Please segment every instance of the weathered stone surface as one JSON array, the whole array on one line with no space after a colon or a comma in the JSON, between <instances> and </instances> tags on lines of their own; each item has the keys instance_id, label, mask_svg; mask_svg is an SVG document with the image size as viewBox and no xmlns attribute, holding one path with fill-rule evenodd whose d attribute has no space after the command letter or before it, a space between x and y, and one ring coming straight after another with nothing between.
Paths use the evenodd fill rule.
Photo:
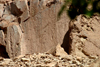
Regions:
<instances>
[{"instance_id":1,"label":"weathered stone surface","mask_svg":"<svg viewBox=\"0 0 100 67\"><path fill-rule=\"evenodd\" d=\"M9 23L8 21L1 21L0 24L0 28L3 29L8 27Z\"/></svg>"},{"instance_id":2,"label":"weathered stone surface","mask_svg":"<svg viewBox=\"0 0 100 67\"><path fill-rule=\"evenodd\" d=\"M4 11L2 16L2 20L5 20L11 22L15 21L17 18L13 15L11 14L10 7L11 6L7 5L4 7Z\"/></svg>"},{"instance_id":3,"label":"weathered stone surface","mask_svg":"<svg viewBox=\"0 0 100 67\"><path fill-rule=\"evenodd\" d=\"M28 3L27 0L16 0L16 1L10 3L10 6L11 6L11 13L16 16L19 17L19 22L23 22L27 20L29 18L30 15L29 15L29 8L28 8L28 4L27 4ZM19 16L20 16L20 17Z\"/></svg>"},{"instance_id":4,"label":"weathered stone surface","mask_svg":"<svg viewBox=\"0 0 100 67\"><path fill-rule=\"evenodd\" d=\"M71 45L72 49L71 47L72 51L72 54L75 54L81 56L85 56L83 55L90 56L95 55L98 56L96 55L100 56L100 47L99 49L100 45L99 46L100 42L100 37L99 39L100 34L98 34L100 31L100 27L99 29L100 25L100 20L99 22L100 18L100 17L96 16L92 18L88 19L80 15L77 19L76 21L72 22L73 24L72 31L71 29L70 37L72 41L70 45Z\"/></svg>"},{"instance_id":5,"label":"weathered stone surface","mask_svg":"<svg viewBox=\"0 0 100 67\"><path fill-rule=\"evenodd\" d=\"M3 8L4 4L0 4L0 18L1 18L3 14L3 10L5 10Z\"/></svg>"},{"instance_id":6,"label":"weathered stone surface","mask_svg":"<svg viewBox=\"0 0 100 67\"><path fill-rule=\"evenodd\" d=\"M99 43L100 43L99 33L100 29L99 30L100 24L100 17L96 16L90 19L88 19L82 16L80 16L76 19L73 22L72 20L69 24L70 19L66 15L64 12L60 19L61 20L58 20L57 15L60 8L63 0L0 0L0 57L5 57L3 58L0 58L0 67L100 67L100 60L99 61L98 57L100 58L100 47ZM4 59L4 58L9 58L9 57L14 59ZM47 52L45 53L39 53L41 52ZM68 53L68 54L65 52L66 50ZM60 43L59 44L59 45L56 44Z\"/></svg>"},{"instance_id":7,"label":"weathered stone surface","mask_svg":"<svg viewBox=\"0 0 100 67\"><path fill-rule=\"evenodd\" d=\"M31 18L25 22L22 22L21 25L22 30L23 28L25 42L26 42L27 49L26 49L27 51L25 52L29 53L40 52L45 52L52 48L53 47L55 47L58 43L62 44L63 40L65 34L68 29L68 23L66 23L70 21L70 19L65 15L63 15L63 19L64 18L62 22L60 19L58 23L57 18L57 14L61 5L61 4L56 3L51 5L51 7L49 8L40 9L42 8L38 6L40 5L38 1L39 0L36 0L32 1L34 0L30 1L30 14ZM60 32L62 34L57 34ZM63 25L60 25L61 24ZM60 36L62 37L59 37Z\"/></svg>"},{"instance_id":8,"label":"weathered stone surface","mask_svg":"<svg viewBox=\"0 0 100 67\"><path fill-rule=\"evenodd\" d=\"M56 47L56 55L63 57L67 57L68 55L61 46L61 45L58 44Z\"/></svg>"},{"instance_id":9,"label":"weathered stone surface","mask_svg":"<svg viewBox=\"0 0 100 67\"><path fill-rule=\"evenodd\" d=\"M21 44L22 33L20 28L19 25L13 24L12 24L8 26L7 29L7 35L6 40L7 44L6 45L6 49L8 53L9 57L11 57L12 58L21 54L21 47L20 42Z\"/></svg>"},{"instance_id":10,"label":"weathered stone surface","mask_svg":"<svg viewBox=\"0 0 100 67\"><path fill-rule=\"evenodd\" d=\"M6 0L2 1L3 6L0 6L3 8L0 10L4 12L1 12L1 16L0 21L1 19L0 25L0 29L4 30L5 40L6 45L5 43L6 50L8 53L9 57L14 57L19 55L28 54L34 53L45 52L54 47L56 47L56 46L58 43L61 44L63 43L63 40L64 36L68 30L68 23L65 23L70 21L70 19L64 14L58 22L57 18L58 20L57 15L59 10L62 4L61 3L59 0L40 0L15 0L11 1Z\"/></svg>"},{"instance_id":11,"label":"weathered stone surface","mask_svg":"<svg viewBox=\"0 0 100 67\"><path fill-rule=\"evenodd\" d=\"M8 15L10 14L6 15L3 15L2 19L6 20L7 21L12 22L17 19L16 18L14 15Z\"/></svg>"},{"instance_id":12,"label":"weathered stone surface","mask_svg":"<svg viewBox=\"0 0 100 67\"><path fill-rule=\"evenodd\" d=\"M5 45L4 39L5 40L4 32L1 30L0 31L0 45Z\"/></svg>"}]
</instances>

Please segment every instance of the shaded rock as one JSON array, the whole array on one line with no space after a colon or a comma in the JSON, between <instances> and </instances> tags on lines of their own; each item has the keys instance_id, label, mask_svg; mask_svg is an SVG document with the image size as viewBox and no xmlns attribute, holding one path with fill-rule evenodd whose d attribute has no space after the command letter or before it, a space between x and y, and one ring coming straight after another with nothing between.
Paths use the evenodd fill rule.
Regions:
<instances>
[{"instance_id":1,"label":"shaded rock","mask_svg":"<svg viewBox=\"0 0 100 67\"><path fill-rule=\"evenodd\" d=\"M13 15L11 13L9 4L8 6L7 4L4 8L3 17L2 15L2 20L5 20L11 22L15 21L17 18Z\"/></svg>"},{"instance_id":2,"label":"shaded rock","mask_svg":"<svg viewBox=\"0 0 100 67\"><path fill-rule=\"evenodd\" d=\"M8 53L6 51L6 47L4 45L0 45L0 57L7 58L9 58Z\"/></svg>"},{"instance_id":3,"label":"shaded rock","mask_svg":"<svg viewBox=\"0 0 100 67\"><path fill-rule=\"evenodd\" d=\"M29 17L30 15L29 14L29 10L27 2L27 0L17 0L14 2L10 3L11 7L11 13L16 16L19 17L20 16L21 21L20 22L26 21Z\"/></svg>"}]
</instances>

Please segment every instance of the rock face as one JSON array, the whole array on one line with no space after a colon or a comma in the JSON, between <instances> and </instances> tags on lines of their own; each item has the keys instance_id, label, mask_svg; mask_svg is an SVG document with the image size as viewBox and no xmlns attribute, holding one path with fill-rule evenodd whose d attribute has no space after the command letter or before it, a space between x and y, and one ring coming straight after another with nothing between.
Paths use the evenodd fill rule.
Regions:
<instances>
[{"instance_id":1,"label":"rock face","mask_svg":"<svg viewBox=\"0 0 100 67\"><path fill-rule=\"evenodd\" d=\"M82 15L79 16L75 19L71 21L65 13L64 12L60 19L61 20L58 20L57 15L59 10L63 3L63 0L0 0L0 66L18 67L43 67L47 66L48 67L100 67L100 44L99 46L100 40L100 33L99 35L100 29L99 30L100 24L100 18L99 16L95 16L91 18L90 19L85 17ZM7 59L7 58L11 58L12 59Z\"/></svg>"},{"instance_id":2,"label":"rock face","mask_svg":"<svg viewBox=\"0 0 100 67\"><path fill-rule=\"evenodd\" d=\"M21 45L22 37L22 33L20 28L19 25L14 25L16 24L13 25L12 23L12 25L7 27L7 36L6 34L7 38L7 41L6 39L7 45L6 50L7 50L9 57L13 57L17 56L21 54Z\"/></svg>"},{"instance_id":3,"label":"rock face","mask_svg":"<svg viewBox=\"0 0 100 67\"><path fill-rule=\"evenodd\" d=\"M100 41L99 35L100 37L99 31L100 33L100 27L99 29L100 25L100 20L99 22L100 18L100 17L96 16L95 16L92 18L88 19L84 17L81 15L73 22L70 23L73 23L71 30L70 36L71 42L70 44L71 48L71 54L74 54L80 56L89 56L90 57L94 55L95 56L100 56L100 51L99 53L100 49L99 47L100 47L99 43L100 43L99 39Z\"/></svg>"},{"instance_id":4,"label":"rock face","mask_svg":"<svg viewBox=\"0 0 100 67\"><path fill-rule=\"evenodd\" d=\"M61 5L61 1L57 0L58 1L54 0L12 0L14 1L8 0L1 0L0 3L0 33L1 35L0 39L0 44L5 46L7 52L10 58L12 58L20 55L27 54L37 53L41 52L45 52L54 47L56 47L56 46L58 43L61 44L63 43L63 39L65 34L68 30L68 24L70 20L64 13L59 21L57 19L57 15L60 8L62 4Z\"/></svg>"}]
</instances>

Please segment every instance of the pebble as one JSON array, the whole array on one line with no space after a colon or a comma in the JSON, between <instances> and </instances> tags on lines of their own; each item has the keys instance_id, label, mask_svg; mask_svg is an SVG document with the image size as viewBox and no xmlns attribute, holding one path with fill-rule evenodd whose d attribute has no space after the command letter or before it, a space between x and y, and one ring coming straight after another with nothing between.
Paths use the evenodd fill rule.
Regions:
<instances>
[{"instance_id":1,"label":"pebble","mask_svg":"<svg viewBox=\"0 0 100 67\"><path fill-rule=\"evenodd\" d=\"M96 61L94 60L98 58L90 58L92 59L88 58L85 58L81 57L71 56L71 58L63 57L57 57L50 54L40 53L38 54L26 55L19 58L9 59L1 58L0 56L0 67L85 67L90 66L88 65L94 62L92 61ZM68 60L69 59L71 60ZM93 62L90 62L91 61Z\"/></svg>"}]
</instances>

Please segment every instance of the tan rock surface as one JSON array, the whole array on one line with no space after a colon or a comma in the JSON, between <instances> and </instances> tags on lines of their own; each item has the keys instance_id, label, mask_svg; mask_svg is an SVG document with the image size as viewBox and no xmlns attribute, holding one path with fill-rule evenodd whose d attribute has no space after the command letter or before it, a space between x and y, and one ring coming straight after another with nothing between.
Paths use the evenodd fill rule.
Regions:
<instances>
[{"instance_id":1,"label":"tan rock surface","mask_svg":"<svg viewBox=\"0 0 100 67\"><path fill-rule=\"evenodd\" d=\"M20 25L13 24L7 27L7 33L6 37L7 35L6 40L7 44L6 45L6 49L8 53L9 57L11 57L12 58L21 54L21 46L22 34L21 30L19 26Z\"/></svg>"},{"instance_id":2,"label":"tan rock surface","mask_svg":"<svg viewBox=\"0 0 100 67\"><path fill-rule=\"evenodd\" d=\"M61 45L58 44L56 47L56 55L63 57L69 56L68 55L61 46Z\"/></svg>"},{"instance_id":3,"label":"tan rock surface","mask_svg":"<svg viewBox=\"0 0 100 67\"><path fill-rule=\"evenodd\" d=\"M99 22L100 18L100 17L95 16L92 18L88 19L84 17L81 15L77 18L78 19L73 22L73 27L70 34L70 37L72 41L70 45L71 45L72 53L71 54L79 55L82 56L82 55L85 56L92 56L93 55L100 56L100 51L99 53L100 50L99 45L100 47L99 42L100 44L100 37L99 39L100 34L99 36L100 27L99 29L100 25L100 20Z\"/></svg>"},{"instance_id":4,"label":"tan rock surface","mask_svg":"<svg viewBox=\"0 0 100 67\"><path fill-rule=\"evenodd\" d=\"M100 44L99 46L100 41L99 34L100 28L99 30L100 24L100 17L96 16L95 16L92 18L88 19L82 16L83 15L78 16L75 20L70 22L69 24L70 20L66 15L64 12L60 20L58 20L57 15L60 8L63 0L0 0L0 57L4 57L5 58L0 58L0 67L5 67L3 66L12 67L100 67L99 62L100 52L99 54L100 48ZM9 57L13 59L8 59ZM42 53L45 52L47 53Z\"/></svg>"},{"instance_id":5,"label":"tan rock surface","mask_svg":"<svg viewBox=\"0 0 100 67\"><path fill-rule=\"evenodd\" d=\"M69 19L66 15L62 15L64 16L60 18L62 18L61 20L63 19L63 21L60 21L60 19L58 23L57 18L57 14L61 5L61 4L58 3L52 4L50 8L46 7L48 8L41 9L41 7L38 7L42 4L39 4L38 0L31 0L30 3L30 14L31 18L29 18L26 22L22 22L21 25L22 30L23 28L25 43L26 41L27 51L25 52L29 53L40 52L45 52L54 47L59 43L60 44L62 44L63 40L65 34L68 29L68 23L64 23L67 22L71 21ZM59 31L62 34L58 34ZM39 1L41 2L43 0ZM60 38L58 37L61 36ZM67 17L68 19L66 19ZM58 26L59 24L59 28ZM63 25L60 25L61 24ZM64 29L61 29L62 28Z\"/></svg>"},{"instance_id":6,"label":"tan rock surface","mask_svg":"<svg viewBox=\"0 0 100 67\"><path fill-rule=\"evenodd\" d=\"M0 18L1 18L3 14L3 9L4 11L3 6L5 4L0 4Z\"/></svg>"},{"instance_id":7,"label":"tan rock surface","mask_svg":"<svg viewBox=\"0 0 100 67\"><path fill-rule=\"evenodd\" d=\"M36 0L12 0L14 1L8 0L1 0L0 3L1 6L0 7L1 8L0 11L1 11L0 16L0 29L3 30L4 36L5 36L4 41L7 53L8 53L9 57L15 57L21 54L21 55L26 54L30 54L35 52L37 53L41 52L45 52L54 47L59 43L60 44L62 44L64 36L66 32L67 30L68 32L68 23L65 23L70 21L70 19L65 15L64 14L58 22L57 17L57 15L61 5L62 5L60 1L52 0L40 0L42 1ZM66 19L67 18L69 19Z\"/></svg>"}]
</instances>

